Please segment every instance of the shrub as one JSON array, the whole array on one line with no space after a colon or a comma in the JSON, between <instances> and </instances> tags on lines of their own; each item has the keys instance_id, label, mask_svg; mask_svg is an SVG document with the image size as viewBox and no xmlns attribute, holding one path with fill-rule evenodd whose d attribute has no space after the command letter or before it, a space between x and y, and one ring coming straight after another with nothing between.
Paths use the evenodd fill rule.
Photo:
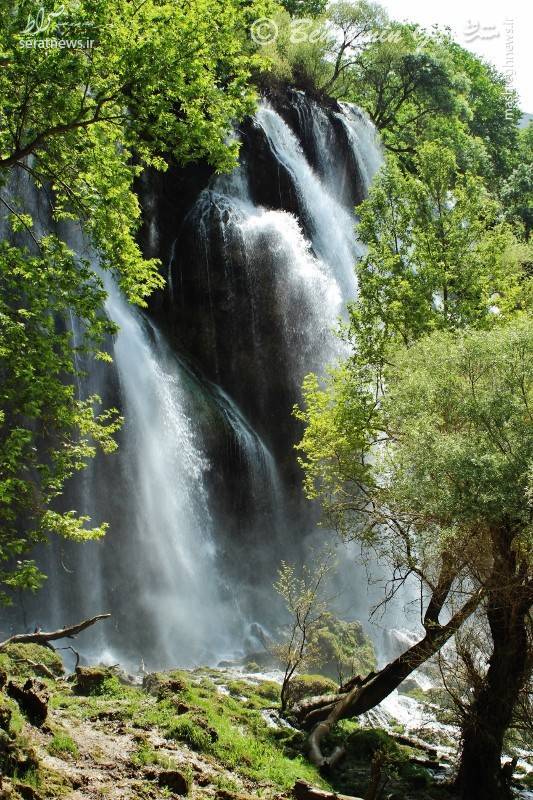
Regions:
<instances>
[{"instance_id":1,"label":"shrub","mask_svg":"<svg viewBox=\"0 0 533 800\"><path fill-rule=\"evenodd\" d=\"M355 675L365 675L376 667L376 659L373 644L364 632L361 624L357 621L347 622L338 619L331 614L326 614L322 626L315 632L314 640L319 654L320 672L342 682Z\"/></svg>"},{"instance_id":2,"label":"shrub","mask_svg":"<svg viewBox=\"0 0 533 800\"><path fill-rule=\"evenodd\" d=\"M378 750L385 752L390 756L401 760L403 754L399 746L389 735L385 730L378 728L373 729L359 729L350 733L346 741L347 752L352 759L369 762Z\"/></svg>"}]
</instances>

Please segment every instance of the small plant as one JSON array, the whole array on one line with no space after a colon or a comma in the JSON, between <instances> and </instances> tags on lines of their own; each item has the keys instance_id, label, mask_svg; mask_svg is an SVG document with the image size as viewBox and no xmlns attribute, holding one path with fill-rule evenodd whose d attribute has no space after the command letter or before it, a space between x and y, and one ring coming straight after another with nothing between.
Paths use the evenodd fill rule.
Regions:
<instances>
[{"instance_id":1,"label":"small plant","mask_svg":"<svg viewBox=\"0 0 533 800\"><path fill-rule=\"evenodd\" d=\"M139 744L137 749L131 758L131 762L136 766L146 766L158 763L158 754L146 741Z\"/></svg>"},{"instance_id":2,"label":"small plant","mask_svg":"<svg viewBox=\"0 0 533 800\"><path fill-rule=\"evenodd\" d=\"M55 733L47 748L50 755L61 757L65 755L69 755L76 757L79 753L78 747L75 741L68 735L61 733Z\"/></svg>"},{"instance_id":3,"label":"small plant","mask_svg":"<svg viewBox=\"0 0 533 800\"><path fill-rule=\"evenodd\" d=\"M193 749L200 752L210 752L212 748L212 738L207 730L186 714L178 718L167 728L167 737L184 742Z\"/></svg>"},{"instance_id":4,"label":"small plant","mask_svg":"<svg viewBox=\"0 0 533 800\"><path fill-rule=\"evenodd\" d=\"M327 613L327 602L323 596L323 586L331 567L331 554L327 553L318 561L317 565L313 570L305 564L298 576L293 565L282 561L274 587L283 599L290 616L290 621L283 641L273 646L272 651L285 666L280 698L282 712L288 705L290 683L295 673L300 670L306 670L320 661L320 653L315 640L316 632L321 626Z\"/></svg>"}]
</instances>

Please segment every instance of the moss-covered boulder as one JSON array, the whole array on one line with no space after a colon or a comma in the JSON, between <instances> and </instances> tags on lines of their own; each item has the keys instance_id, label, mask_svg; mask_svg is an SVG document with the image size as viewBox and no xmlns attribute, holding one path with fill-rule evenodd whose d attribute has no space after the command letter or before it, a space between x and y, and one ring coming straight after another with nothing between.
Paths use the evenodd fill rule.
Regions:
<instances>
[{"instance_id":1,"label":"moss-covered boulder","mask_svg":"<svg viewBox=\"0 0 533 800\"><path fill-rule=\"evenodd\" d=\"M113 680L116 681L116 675L110 668L103 666L86 667L78 666L75 670L72 687L74 693L83 696L92 696L105 694L105 688L107 683Z\"/></svg>"},{"instance_id":2,"label":"moss-covered boulder","mask_svg":"<svg viewBox=\"0 0 533 800\"><path fill-rule=\"evenodd\" d=\"M11 714L9 714L9 719L5 718L7 722L6 729L0 729L0 776L7 776L11 777L15 775L22 778L27 774L36 770L39 762L35 752L30 742L25 736L15 732Z\"/></svg>"},{"instance_id":3,"label":"moss-covered boulder","mask_svg":"<svg viewBox=\"0 0 533 800\"><path fill-rule=\"evenodd\" d=\"M376 667L375 651L371 641L364 631L361 624L357 621L349 622L338 619L331 614L326 614L322 625L316 632L314 639L319 655L317 662L320 673L336 680L344 682L355 675L365 675Z\"/></svg>"},{"instance_id":4,"label":"moss-covered boulder","mask_svg":"<svg viewBox=\"0 0 533 800\"><path fill-rule=\"evenodd\" d=\"M20 709L31 724L38 727L42 726L47 718L49 695L44 684L36 679L28 678L22 686L12 681L7 684L6 691L9 697L16 701Z\"/></svg>"},{"instance_id":5,"label":"moss-covered boulder","mask_svg":"<svg viewBox=\"0 0 533 800\"><path fill-rule=\"evenodd\" d=\"M305 698L326 694L331 694L336 692L338 688L338 684L332 679L319 675L312 675L302 674L292 678L289 684L287 699L287 705L290 707L294 706Z\"/></svg>"},{"instance_id":6,"label":"moss-covered boulder","mask_svg":"<svg viewBox=\"0 0 533 800\"><path fill-rule=\"evenodd\" d=\"M181 673L177 672L168 673L154 672L144 676L142 684L143 689L150 694L158 698L159 700L172 698L183 693L187 690L188 686L186 679Z\"/></svg>"}]
</instances>

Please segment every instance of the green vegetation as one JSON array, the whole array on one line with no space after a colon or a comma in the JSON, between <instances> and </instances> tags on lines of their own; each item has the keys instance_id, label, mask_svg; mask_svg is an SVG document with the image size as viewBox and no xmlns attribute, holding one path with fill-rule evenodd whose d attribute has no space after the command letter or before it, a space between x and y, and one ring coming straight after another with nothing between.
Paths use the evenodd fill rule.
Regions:
<instances>
[{"instance_id":1,"label":"green vegetation","mask_svg":"<svg viewBox=\"0 0 533 800\"><path fill-rule=\"evenodd\" d=\"M33 644L9 644L0 653L0 670L16 677L30 677L36 675L43 678L43 672L40 668L41 664L54 675L58 677L64 674L63 662L56 651Z\"/></svg>"},{"instance_id":2,"label":"green vegetation","mask_svg":"<svg viewBox=\"0 0 533 800\"><path fill-rule=\"evenodd\" d=\"M475 774L484 771L483 798L496 797L503 738L529 673L527 619L531 605L530 582L533 565L529 505L533 451L530 412L532 386L531 289L527 180L517 173L504 187L509 204L505 211L491 184L490 175L509 173L518 132L498 127L492 115L504 100L499 80L453 46L449 51L482 86L469 136L485 124L489 171L483 158L465 162L463 145L456 151L453 137L440 138L419 129L410 157L390 156L359 209L359 234L368 251L356 266L360 290L342 333L353 349L345 363L333 369L324 386L314 375L304 381L305 407L295 412L306 427L300 447L308 497L321 499L328 523L387 560L394 578L386 593L390 599L410 575L420 580L425 635L423 649L411 647L410 670L440 648L483 601L493 639L490 666L477 675L475 698L463 708L462 723L465 743L459 782L465 797L481 797ZM409 672L400 660L373 680L374 702L389 693ZM445 603L450 603L455 613L445 626L438 618ZM495 617L503 605L508 609L517 626ZM530 146L530 132L520 136L526 164ZM356 715L365 702L360 697L343 713ZM392 120L386 121L390 133L398 137ZM513 652L513 665L506 663L505 652ZM494 703L500 711L489 719Z\"/></svg>"},{"instance_id":3,"label":"green vegetation","mask_svg":"<svg viewBox=\"0 0 533 800\"><path fill-rule=\"evenodd\" d=\"M364 675L376 667L376 658L373 644L370 638L366 636L360 622L347 622L339 619L328 613L323 618L320 625L315 634L315 640L319 658L318 664L321 673L342 683L355 675Z\"/></svg>"},{"instance_id":4,"label":"green vegetation","mask_svg":"<svg viewBox=\"0 0 533 800\"><path fill-rule=\"evenodd\" d=\"M47 37L73 32L92 44L75 48L41 47L43 33L32 34L28 45L22 33L34 9L29 0L12 7L2 0L0 116L13 122L0 130L0 196L4 229L11 228L0 249L1 372L6 376L0 414L0 507L3 602L11 602L16 592L39 589L45 578L29 555L33 546L54 534L79 541L104 535L106 523L91 528L90 519L56 509L66 481L100 451L112 454L121 420L114 409L101 409L98 396L78 398L74 386L85 359L109 359L101 344L114 327L101 313L106 291L91 267L92 258L74 253L68 238L57 233L42 236L34 223L26 189L28 177L37 188L49 187L53 222L72 221L84 231L86 253L93 252L103 270L113 272L130 301L141 304L162 282L157 261L143 259L136 237L141 215L133 183L145 167L164 170L169 160L183 163L205 158L218 170L229 170L235 162L239 143L227 136L235 122L254 110L255 86L277 77L343 100L355 101L368 111L400 166L422 182L445 141L450 153L439 161L453 179L456 197L479 202L473 223L484 226L493 249L487 258L498 257L511 235L498 220L502 209L490 205L481 177L502 196L508 221L531 230L531 134L517 135L517 104L499 74L437 30L430 34L414 25L392 23L378 4L364 1L329 4L319 0L232 2L208 0L186 5L150 0L137 7L127 2L56 2L47 9ZM262 16L275 18L280 32L274 43L257 47L250 35L250 24ZM432 222L426 208L422 226L433 226L431 245L443 246L436 229L449 215L459 217L466 207L460 206ZM54 321L77 316L84 334L76 339ZM291 17L312 18L312 32L295 38ZM450 250L446 272L465 242L458 239ZM477 275L475 262L464 274L464 282ZM397 304L406 300L405 291L392 298ZM387 168L396 183L395 161ZM434 145L432 161L423 143ZM389 225L386 213L378 224ZM387 175L380 185L386 193Z\"/></svg>"},{"instance_id":5,"label":"green vegetation","mask_svg":"<svg viewBox=\"0 0 533 800\"><path fill-rule=\"evenodd\" d=\"M92 270L92 251L103 271L113 272L129 300L142 305L152 290L162 285L158 262L143 259L136 237L141 214L133 183L146 166L164 170L169 159L182 163L206 157L216 169L229 169L235 162L237 143L228 136L234 122L253 110L255 93L248 79L261 62L252 52L248 30L251 20L269 13L269 1L241 5L238 1L204 0L190 4L167 2L56 2L46 7L46 30L30 35L28 45L23 32L37 10L29 0L16 4L1 0L0 151L0 217L4 237L0 245L0 368L3 378L0 420L0 564L1 602L11 602L16 591L39 589L45 577L28 555L33 546L53 534L78 541L102 536L107 526L89 527L90 520L72 511L60 513L55 505L67 480L93 457L98 449L110 454L116 447L114 436L121 421L113 409L99 410L99 397L78 398L75 385L85 359L110 360L102 346L104 336L116 330L102 312L105 293L102 280ZM50 232L43 235L33 216L28 180L49 198ZM51 232L56 224L69 221L82 229L86 244L75 253L71 242L79 236ZM79 47L46 47L44 39L60 36L84 40ZM80 335L56 321L78 318Z\"/></svg>"},{"instance_id":6,"label":"green vegetation","mask_svg":"<svg viewBox=\"0 0 533 800\"><path fill-rule=\"evenodd\" d=\"M374 2L198 0L194 3L69 0L49 4L46 32L22 33L35 11L33 2L0 0L0 375L0 603L11 603L20 592L38 590L46 578L32 557L32 549L54 535L79 542L103 536L107 527L60 506L65 484L99 452L112 456L122 419L96 395L80 397L76 386L90 360L109 361L104 342L116 329L103 312L106 293L100 271L112 275L130 302L143 306L163 281L158 262L143 257L137 238L142 216L134 184L146 168L159 170L204 159L217 171L230 171L239 153L232 126L254 110L258 87L285 81L323 97L359 103L379 129L388 157L365 202L358 207L359 235L368 250L356 267L359 290L342 333L352 352L323 382L313 375L305 378L303 407L295 413L306 428L299 448L308 497L321 501L327 521L390 564L392 578L385 595L389 600L408 578L420 581L424 645L373 678L374 704L455 634L467 618L487 632L486 659L464 645L470 691L459 699L463 746L458 785L464 799L501 800L501 749L530 675L532 659L529 621L532 602L533 336L532 332L533 126L518 132L518 101L496 70L452 41L448 33L395 22ZM358 624L333 620L319 591L326 569L304 571L284 564L277 586L294 620L277 652L287 666L283 687L232 680L222 693L219 674L177 672L151 678L144 689L123 686L115 671L97 669L85 685L56 683L63 670L56 654L38 647L9 646L0 653L0 668L14 678L38 676L51 691L51 706L80 721L119 721L137 733L155 727L166 740L185 745L243 778L286 791L298 776L330 786L305 759L301 733L269 727L261 712L332 684L295 672L312 667L340 680L375 669L375 656ZM389 779L423 786L428 775L406 764L405 753L380 730L369 733L341 725L329 735L346 743L350 757L337 785L366 793L369 758ZM28 789L21 796L63 791L55 776L46 772L26 735L27 724L15 703L1 696L0 755L2 770ZM280 33L274 42L259 47L250 36L250 24L262 17L274 17ZM76 758L76 742L58 730L46 744L50 754ZM87 41L76 48L42 47L42 38L58 35L60 26ZM151 744L140 742L132 763L163 766ZM49 198L44 235L31 197L33 189ZM294 19L310 15L313 35L294 38Z\"/></svg>"},{"instance_id":7,"label":"green vegetation","mask_svg":"<svg viewBox=\"0 0 533 800\"><path fill-rule=\"evenodd\" d=\"M475 653L474 639L464 655L468 686L477 688L456 702L465 740L458 787L464 798L497 798L504 732L510 725L530 673L527 630L533 562L529 514L533 449L530 412L533 374L531 354L531 199L532 127L517 131L518 107L502 76L440 32L427 33L412 25L389 24L377 9L360 4L349 25L330 10L323 21L333 38L314 45L315 63L308 79L340 98L359 101L377 125L389 154L366 199L358 208L358 234L368 251L355 267L360 291L341 334L352 348L350 358L333 368L325 383L311 374L304 381L305 406L295 414L306 426L300 449L308 497L321 500L327 522L388 562L393 579L385 591L390 600L408 577L420 580L424 635L423 649L410 648L411 669L439 649L480 605L487 620L474 622L491 633L484 666ZM373 703L390 692L408 673L401 660L372 680ZM366 706L361 697L343 712L349 716ZM445 602L454 613L446 625L439 618ZM287 60L304 65L305 57L287 50ZM512 626L496 611L504 606L517 625ZM327 47L336 49L337 59L327 59Z\"/></svg>"},{"instance_id":8,"label":"green vegetation","mask_svg":"<svg viewBox=\"0 0 533 800\"><path fill-rule=\"evenodd\" d=\"M118 684L113 691L87 695L75 695L71 681L45 680L50 695L49 730L40 733L37 745L33 728L19 714L16 725L12 723L8 734L11 757L1 763L5 775L11 779L14 790L24 797L24 786L31 786L45 797L58 797L72 790L68 771L52 772L44 762L46 753L69 764L68 769L93 759L92 769L109 758L97 744L108 735L139 777L136 791L142 796L156 785L162 790L178 779L191 791L197 791L197 772L186 759L190 750L202 758L210 770L209 781L216 790L242 795L242 782L252 791L269 798L291 789L297 779L303 779L323 788L344 791L359 784L362 795L368 783L371 763L377 751L387 753L386 771L397 791L427 784L425 771L408 763L413 751L395 743L385 731L360 729L354 722L346 721L332 734L331 743L345 745L347 758L336 772L326 778L305 759L305 735L293 729L269 725L260 711L279 707L279 687L267 681L253 684L243 679L228 682L225 672L199 669L193 672L176 671L147 676L145 688ZM302 676L303 684L321 690L334 684L321 676ZM94 744L86 750L87 731L95 731ZM13 712L13 721L18 714L15 702L6 700ZM45 653L36 653L32 646L32 656L38 655L41 663Z\"/></svg>"},{"instance_id":9,"label":"green vegetation","mask_svg":"<svg viewBox=\"0 0 533 800\"><path fill-rule=\"evenodd\" d=\"M289 681L287 695L287 704L289 708L295 705L303 699L309 697L335 693L338 688L338 684L333 680L322 675L302 674L298 674Z\"/></svg>"},{"instance_id":10,"label":"green vegetation","mask_svg":"<svg viewBox=\"0 0 533 800\"><path fill-rule=\"evenodd\" d=\"M66 755L74 756L74 757L78 755L78 747L72 738L66 734L60 733L56 733L48 745L48 750L51 755L62 757Z\"/></svg>"},{"instance_id":11,"label":"green vegetation","mask_svg":"<svg viewBox=\"0 0 533 800\"><path fill-rule=\"evenodd\" d=\"M265 781L285 789L290 788L298 777L321 783L316 770L307 764L303 756L291 749L291 743L294 738L301 742L300 734L288 734L285 741L279 739L279 733L268 727L260 712L261 708L272 707L271 688L267 688L266 698L263 691L256 692L254 687L248 687L248 700L240 701L217 691L216 685L207 678L197 684L189 682L187 688L178 695L177 699L187 705L190 710L176 718L172 701L159 701L157 708L149 713L150 723L155 719L152 715L154 710L166 735L186 743L194 749L211 755L231 771L259 782Z\"/></svg>"}]
</instances>

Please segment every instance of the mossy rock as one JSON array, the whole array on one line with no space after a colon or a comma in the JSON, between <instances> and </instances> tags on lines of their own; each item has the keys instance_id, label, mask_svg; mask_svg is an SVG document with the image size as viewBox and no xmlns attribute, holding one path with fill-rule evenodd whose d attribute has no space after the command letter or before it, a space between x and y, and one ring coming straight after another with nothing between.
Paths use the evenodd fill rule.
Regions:
<instances>
[{"instance_id":1,"label":"mossy rock","mask_svg":"<svg viewBox=\"0 0 533 800\"><path fill-rule=\"evenodd\" d=\"M38 768L38 760L34 750L25 738L0 729L0 775L12 776L16 775L23 778L28 773L34 771Z\"/></svg>"},{"instance_id":2,"label":"mossy rock","mask_svg":"<svg viewBox=\"0 0 533 800\"><path fill-rule=\"evenodd\" d=\"M102 666L88 667L81 667L76 667L72 688L74 693L83 696L95 696L107 694L106 689L110 682L118 683L116 676L110 668Z\"/></svg>"},{"instance_id":3,"label":"mossy rock","mask_svg":"<svg viewBox=\"0 0 533 800\"><path fill-rule=\"evenodd\" d=\"M192 773L190 769L180 769L174 768L161 771L158 776L158 785L168 790L174 794L181 795L188 795L192 787Z\"/></svg>"},{"instance_id":4,"label":"mossy rock","mask_svg":"<svg viewBox=\"0 0 533 800\"><path fill-rule=\"evenodd\" d=\"M253 686L253 692L260 697L277 703L279 701L281 688L279 684L273 681L268 681L266 680Z\"/></svg>"},{"instance_id":5,"label":"mossy rock","mask_svg":"<svg viewBox=\"0 0 533 800\"><path fill-rule=\"evenodd\" d=\"M291 679L288 690L287 703L290 708L295 705L305 698L319 695L335 693L338 689L338 684L333 680L322 675L312 675L302 674Z\"/></svg>"},{"instance_id":6,"label":"mossy rock","mask_svg":"<svg viewBox=\"0 0 533 800\"><path fill-rule=\"evenodd\" d=\"M13 713L11 708L5 703L4 703L0 697L0 730L5 732L9 732L11 724L12 715Z\"/></svg>"},{"instance_id":7,"label":"mossy rock","mask_svg":"<svg viewBox=\"0 0 533 800\"><path fill-rule=\"evenodd\" d=\"M57 678L63 676L65 671L61 657L55 651L37 644L19 644L8 644L0 653L0 671L4 671L14 677L48 677L47 670Z\"/></svg>"},{"instance_id":8,"label":"mossy rock","mask_svg":"<svg viewBox=\"0 0 533 800\"><path fill-rule=\"evenodd\" d=\"M356 621L348 622L338 619L331 614L326 614L322 626L314 634L314 642L319 654L317 663L320 673L333 679L345 681L355 675L365 675L376 667L376 657L374 647L369 637L365 634L361 623Z\"/></svg>"},{"instance_id":9,"label":"mossy rock","mask_svg":"<svg viewBox=\"0 0 533 800\"><path fill-rule=\"evenodd\" d=\"M48 708L49 696L45 684L38 680L33 678L28 678L22 686L12 681L7 684L6 691L7 695L17 702L20 709L31 724L40 727L44 724L48 714Z\"/></svg>"},{"instance_id":10,"label":"mossy rock","mask_svg":"<svg viewBox=\"0 0 533 800\"><path fill-rule=\"evenodd\" d=\"M431 784L431 776L427 769L418 765L407 762L399 766L399 777L406 782L412 789L427 789Z\"/></svg>"},{"instance_id":11,"label":"mossy rock","mask_svg":"<svg viewBox=\"0 0 533 800\"><path fill-rule=\"evenodd\" d=\"M167 699L185 692L188 688L188 684L183 675L179 673L165 673L155 672L144 676L142 686L145 691L154 696L159 700Z\"/></svg>"}]
</instances>

